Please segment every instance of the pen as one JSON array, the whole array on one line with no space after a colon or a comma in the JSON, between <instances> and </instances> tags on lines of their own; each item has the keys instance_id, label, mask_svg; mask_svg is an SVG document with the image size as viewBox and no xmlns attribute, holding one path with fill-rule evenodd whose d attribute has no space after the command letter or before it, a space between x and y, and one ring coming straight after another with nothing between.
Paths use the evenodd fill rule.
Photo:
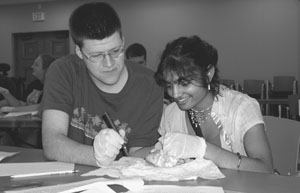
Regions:
<instances>
[{"instance_id":1,"label":"pen","mask_svg":"<svg viewBox=\"0 0 300 193\"><path fill-rule=\"evenodd\" d=\"M49 175L53 175L66 174L70 174L80 172L77 170L67 170L65 171L61 171L45 172L37 173L23 174L13 175L9 177L13 178L17 178L32 177L40 176Z\"/></svg>"},{"instance_id":2,"label":"pen","mask_svg":"<svg viewBox=\"0 0 300 193\"><path fill-rule=\"evenodd\" d=\"M107 113L109 112L105 112L103 116L102 117L105 122L107 126L108 127L113 129L118 133L119 133L117 128L111 119L109 114ZM123 153L126 155L124 156L128 156L128 152L127 148L125 144L123 144L122 147Z\"/></svg>"}]
</instances>

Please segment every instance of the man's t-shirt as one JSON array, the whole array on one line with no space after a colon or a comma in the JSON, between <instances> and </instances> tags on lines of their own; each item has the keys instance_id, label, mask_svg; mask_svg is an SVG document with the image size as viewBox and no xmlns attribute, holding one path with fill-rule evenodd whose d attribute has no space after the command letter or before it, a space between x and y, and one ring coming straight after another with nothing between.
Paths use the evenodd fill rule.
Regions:
<instances>
[{"instance_id":1,"label":"man's t-shirt","mask_svg":"<svg viewBox=\"0 0 300 193\"><path fill-rule=\"evenodd\" d=\"M122 127L129 127L131 131L128 136L128 147L142 147L154 145L157 141L159 136L158 129L163 109L163 89L157 85L153 77L153 73L151 70L139 65L134 64L126 65L128 70L129 77L125 86L119 93L113 94L102 92L93 82L83 61L75 55L70 55L59 59L52 63L47 72L46 77L42 106L42 111L49 109L54 109L64 111L69 115L70 121L68 133L68 137L78 142L85 144L92 145L94 138L101 129L107 127L101 117L105 111L109 113L116 124Z\"/></svg>"}]
</instances>

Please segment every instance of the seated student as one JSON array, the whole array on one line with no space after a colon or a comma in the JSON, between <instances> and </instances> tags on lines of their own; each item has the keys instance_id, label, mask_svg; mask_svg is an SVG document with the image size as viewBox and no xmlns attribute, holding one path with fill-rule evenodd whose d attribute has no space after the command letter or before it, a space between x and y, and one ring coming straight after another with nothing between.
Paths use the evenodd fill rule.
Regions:
<instances>
[{"instance_id":1,"label":"seated student","mask_svg":"<svg viewBox=\"0 0 300 193\"><path fill-rule=\"evenodd\" d=\"M219 78L217 64L218 54L216 49L208 43L196 36L190 37L181 37L169 43L163 52L155 77L158 83L166 88L169 95L173 98L174 102L166 107L159 130L161 136L153 151L163 149L164 154L170 156L177 158L199 158L203 157L214 162L218 167L233 169L255 171L272 172L272 157L269 144L266 136L263 118L259 105L256 100L244 94L237 91L231 90L219 84Z\"/></svg>"},{"instance_id":2,"label":"seated student","mask_svg":"<svg viewBox=\"0 0 300 193\"><path fill-rule=\"evenodd\" d=\"M89 165L101 166L110 164L121 155L120 150L125 141L122 131L119 133L108 127L101 116L107 111L118 128L127 128L132 131L127 136L128 141L126 145L129 151L129 156L145 157L153 147L159 136L158 129L163 109L163 89L157 85L154 79L154 73L149 69L134 63L129 65L124 62L124 39L122 32L120 20L116 12L109 4L101 2L83 4L73 11L69 20L69 25L72 38L75 43L75 53L58 59L52 64L47 72L41 109L43 122L42 127L42 134L44 153L48 159Z\"/></svg>"},{"instance_id":3,"label":"seated student","mask_svg":"<svg viewBox=\"0 0 300 193\"><path fill-rule=\"evenodd\" d=\"M43 85L45 74L47 70L50 65L55 59L55 58L49 55L45 54L40 54L35 60L32 66L33 71L32 75L36 77L38 81L40 86L35 89L31 88L28 92L29 93L27 97L26 101L18 100L9 90L2 87L0 87L0 93L4 98L4 99L1 103L2 107L0 111L3 112L25 111L31 111L38 110L38 107L42 97L43 89L42 85Z\"/></svg>"},{"instance_id":4,"label":"seated student","mask_svg":"<svg viewBox=\"0 0 300 193\"><path fill-rule=\"evenodd\" d=\"M31 111L38 111L39 106L42 96L43 91L42 84L44 81L45 74L47 70L50 65L55 59L55 58L49 55L45 54L40 54L35 60L32 66L33 72L32 74L37 78L40 83L37 84L41 85L35 89L31 88L31 92L27 97L26 101L19 100L7 89L0 87L0 94L3 95L4 99L1 104L6 106L1 106L0 113L16 112ZM31 146L41 148L41 138L40 134L41 130L37 129L24 130L20 129L18 132L19 138L26 144ZM8 133L2 133L0 143L8 145L12 144L10 137ZM36 82L38 81L33 81Z\"/></svg>"},{"instance_id":5,"label":"seated student","mask_svg":"<svg viewBox=\"0 0 300 193\"><path fill-rule=\"evenodd\" d=\"M147 66L147 53L145 47L141 44L137 43L133 43L135 44L132 44L127 48L125 53L127 61L128 60L137 63L141 65Z\"/></svg>"}]
</instances>

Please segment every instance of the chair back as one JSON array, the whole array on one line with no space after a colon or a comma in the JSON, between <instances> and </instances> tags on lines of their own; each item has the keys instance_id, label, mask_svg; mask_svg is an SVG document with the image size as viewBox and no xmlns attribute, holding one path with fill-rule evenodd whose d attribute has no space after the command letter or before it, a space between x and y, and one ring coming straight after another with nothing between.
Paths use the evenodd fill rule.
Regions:
<instances>
[{"instance_id":1,"label":"chair back","mask_svg":"<svg viewBox=\"0 0 300 193\"><path fill-rule=\"evenodd\" d=\"M264 80L247 79L245 79L243 83L243 90L245 94L247 94L252 97L258 99L263 99L264 97Z\"/></svg>"},{"instance_id":2,"label":"chair back","mask_svg":"<svg viewBox=\"0 0 300 193\"><path fill-rule=\"evenodd\" d=\"M274 168L279 171L280 175L293 175L297 173L298 158L299 152L300 127L300 122L294 120L276 117L270 116L264 116L264 119L266 127L266 132L270 145L272 153L273 159Z\"/></svg>"},{"instance_id":3,"label":"chair back","mask_svg":"<svg viewBox=\"0 0 300 193\"><path fill-rule=\"evenodd\" d=\"M287 95L293 94L294 81L296 80L295 76L274 76L273 79L273 83L272 98L286 98L289 96Z\"/></svg>"},{"instance_id":4,"label":"chair back","mask_svg":"<svg viewBox=\"0 0 300 193\"><path fill-rule=\"evenodd\" d=\"M288 97L289 113L290 117L295 120L300 116L299 113L299 106L300 94L292 94L294 95L289 95Z\"/></svg>"},{"instance_id":5,"label":"chair back","mask_svg":"<svg viewBox=\"0 0 300 193\"><path fill-rule=\"evenodd\" d=\"M231 79L220 79L220 83L230 88L231 88L235 86L235 81Z\"/></svg>"}]
</instances>

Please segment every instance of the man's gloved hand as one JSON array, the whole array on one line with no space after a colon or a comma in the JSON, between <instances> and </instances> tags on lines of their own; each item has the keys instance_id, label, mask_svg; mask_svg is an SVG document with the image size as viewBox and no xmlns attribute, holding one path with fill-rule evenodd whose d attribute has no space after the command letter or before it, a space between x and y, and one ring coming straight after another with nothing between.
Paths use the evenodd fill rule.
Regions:
<instances>
[{"instance_id":1,"label":"man's gloved hand","mask_svg":"<svg viewBox=\"0 0 300 193\"><path fill-rule=\"evenodd\" d=\"M206 150L206 144L205 140L201 137L180 133L166 133L163 137L159 139L163 145L163 149L164 153L168 155L173 157L186 159L187 158L203 158L204 155Z\"/></svg>"},{"instance_id":2,"label":"man's gloved hand","mask_svg":"<svg viewBox=\"0 0 300 193\"><path fill-rule=\"evenodd\" d=\"M119 153L121 147L124 142L123 138L121 137L119 133L118 133L112 129L102 129L96 136L94 140L93 146L94 150L94 155L96 159L97 164L99 167L106 166L107 166L113 162Z\"/></svg>"}]
</instances>

